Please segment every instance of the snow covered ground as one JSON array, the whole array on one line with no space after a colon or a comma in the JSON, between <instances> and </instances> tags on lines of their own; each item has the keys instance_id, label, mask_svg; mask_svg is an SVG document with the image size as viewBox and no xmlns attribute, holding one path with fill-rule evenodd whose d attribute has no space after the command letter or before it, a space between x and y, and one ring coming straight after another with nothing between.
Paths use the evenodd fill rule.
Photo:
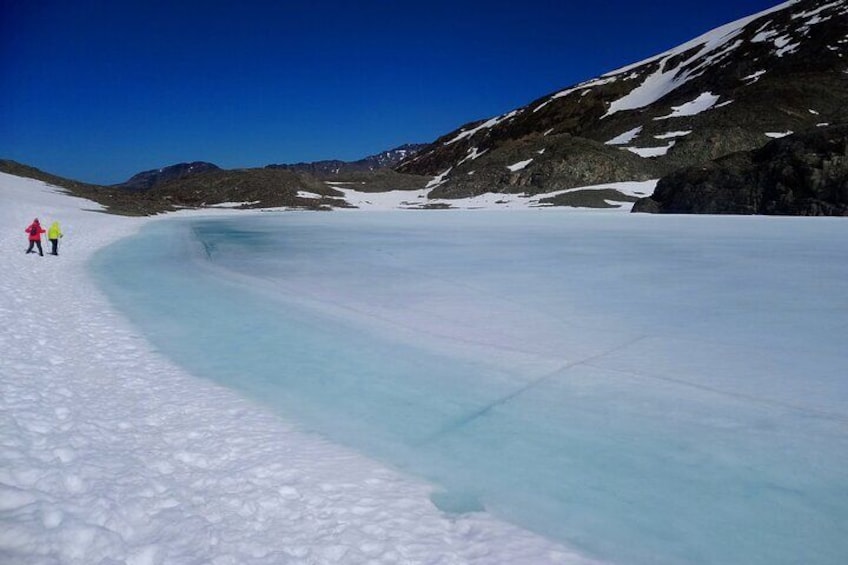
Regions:
<instances>
[{"instance_id":1,"label":"snow covered ground","mask_svg":"<svg viewBox=\"0 0 848 565\"><path fill-rule=\"evenodd\" d=\"M574 563L595 555L619 563L840 563L848 550L848 353L843 345L848 323L848 222L832 218L668 217L558 210L289 213L213 211L156 221L81 211L92 204L62 196L34 182L0 175L0 323L0 561L14 563ZM24 227L34 218L62 221L66 235L58 258L24 255ZM364 203L380 208L404 204L389 193Z\"/></svg>"},{"instance_id":2,"label":"snow covered ground","mask_svg":"<svg viewBox=\"0 0 848 565\"><path fill-rule=\"evenodd\" d=\"M848 548L848 472L848 386L844 337L848 321L848 223L838 218L664 216L526 209L491 211L280 213L212 219L178 219L151 224L136 238L119 242L98 254L94 266L108 293L161 351L195 373L240 391L333 440L435 482L441 489L431 498L440 508L464 511L478 508L617 563L840 563Z\"/></svg>"},{"instance_id":3,"label":"snow covered ground","mask_svg":"<svg viewBox=\"0 0 848 565\"><path fill-rule=\"evenodd\" d=\"M412 210L441 205L452 209L463 210L526 210L530 208L545 208L554 206L540 203L541 200L558 196L570 192L594 190L615 190L626 196L642 197L651 195L655 189L658 180L617 182L564 189L541 194L511 193L485 193L477 196L454 199L427 198L427 194L439 183L443 175L434 178L426 189L414 190L398 190L382 192L363 192L355 190L349 183L327 183L344 194L344 200L359 209L368 211L383 210ZM633 206L632 202L617 202L607 200L611 208L605 210L629 213ZM596 213L598 209L586 208L568 208L572 212L587 212ZM532 159L515 165L527 166Z\"/></svg>"},{"instance_id":4,"label":"snow covered ground","mask_svg":"<svg viewBox=\"0 0 848 565\"><path fill-rule=\"evenodd\" d=\"M587 561L563 546L480 513L457 516L440 512L428 498L434 488L311 434L300 432L271 412L225 388L186 373L164 357L114 309L93 282L85 266L93 253L114 240L132 234L151 220L116 217L92 211L97 205L60 194L38 182L0 174L0 451L0 562L7 564L269 564L294 563L578 563ZM65 235L57 257L25 255L25 228L37 216L44 223L60 220Z\"/></svg>"}]
</instances>

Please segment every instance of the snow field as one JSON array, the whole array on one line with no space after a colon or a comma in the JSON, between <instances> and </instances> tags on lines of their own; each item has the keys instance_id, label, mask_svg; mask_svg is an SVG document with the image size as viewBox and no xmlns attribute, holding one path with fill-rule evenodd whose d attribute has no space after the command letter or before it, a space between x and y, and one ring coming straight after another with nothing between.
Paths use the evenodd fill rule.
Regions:
<instances>
[{"instance_id":1,"label":"snow field","mask_svg":"<svg viewBox=\"0 0 848 565\"><path fill-rule=\"evenodd\" d=\"M842 243L848 224L837 218L663 216L559 211L350 212L335 214L267 214L257 217L161 222L97 255L97 270L104 288L162 351L197 374L243 392L335 440L432 480L444 490L430 497L440 508L464 512L482 509L600 557L622 563L841 564L846 551L848 441L844 426L848 412L843 335L848 321L848 258Z\"/></svg>"},{"instance_id":2,"label":"snow field","mask_svg":"<svg viewBox=\"0 0 848 565\"><path fill-rule=\"evenodd\" d=\"M162 356L112 308L87 274L86 263L93 252L110 242L131 234L150 220L117 217L90 211L98 206L63 194L38 182L0 174L0 366L0 562L7 564L61 564L122 563L137 565L180 563L248 564L309 563L576 563L588 561L560 545L480 513L457 516L442 513L428 500L433 488L315 436L304 433L236 393L186 373ZM65 234L57 257L25 255L24 227L34 218L60 221Z\"/></svg>"}]
</instances>

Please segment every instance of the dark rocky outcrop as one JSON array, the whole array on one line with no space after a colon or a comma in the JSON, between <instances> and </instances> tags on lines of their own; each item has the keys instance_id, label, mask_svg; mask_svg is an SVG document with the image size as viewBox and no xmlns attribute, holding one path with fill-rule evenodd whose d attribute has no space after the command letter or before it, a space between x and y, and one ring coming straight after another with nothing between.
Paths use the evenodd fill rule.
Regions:
<instances>
[{"instance_id":1,"label":"dark rocky outcrop","mask_svg":"<svg viewBox=\"0 0 848 565\"><path fill-rule=\"evenodd\" d=\"M458 198L483 194L487 192L536 195L577 187L624 181L642 181L656 178L669 171L653 160L646 159L626 151L584 138L564 134L544 136L529 136L523 139L507 142L496 151L485 153L473 159L466 160L451 170L451 181L436 187L429 193L428 198Z\"/></svg>"},{"instance_id":2,"label":"dark rocky outcrop","mask_svg":"<svg viewBox=\"0 0 848 565\"><path fill-rule=\"evenodd\" d=\"M114 186L122 189L136 191L148 190L171 181L206 172L220 170L220 168L212 163L197 161L195 162L177 164L158 169L141 172L135 175L125 182Z\"/></svg>"},{"instance_id":3,"label":"dark rocky outcrop","mask_svg":"<svg viewBox=\"0 0 848 565\"><path fill-rule=\"evenodd\" d=\"M633 212L723 214L747 214L848 216L848 125L838 125L774 140L758 150L734 154L702 166L685 168L661 178L652 197L636 201Z\"/></svg>"},{"instance_id":4,"label":"dark rocky outcrop","mask_svg":"<svg viewBox=\"0 0 848 565\"><path fill-rule=\"evenodd\" d=\"M430 182L430 177L415 175L403 174L387 168L381 168L373 171L356 171L342 172L329 178L325 176L319 176L332 186L355 189L360 192L371 193L383 192L395 190L421 190Z\"/></svg>"}]
</instances>

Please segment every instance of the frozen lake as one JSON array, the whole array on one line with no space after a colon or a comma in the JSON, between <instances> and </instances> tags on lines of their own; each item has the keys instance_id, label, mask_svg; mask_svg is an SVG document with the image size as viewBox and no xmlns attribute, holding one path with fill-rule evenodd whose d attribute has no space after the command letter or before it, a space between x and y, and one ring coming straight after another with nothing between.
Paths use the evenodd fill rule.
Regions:
<instances>
[{"instance_id":1,"label":"frozen lake","mask_svg":"<svg viewBox=\"0 0 848 565\"><path fill-rule=\"evenodd\" d=\"M439 212L273 213L237 217L163 220L99 253L93 266L108 293L159 349L192 371L275 407L283 417L438 485L432 501L447 512L487 511L603 559L625 563L843 563L848 546L848 222L840 219L721 217L667 217L532 210L523 212Z\"/></svg>"}]
</instances>

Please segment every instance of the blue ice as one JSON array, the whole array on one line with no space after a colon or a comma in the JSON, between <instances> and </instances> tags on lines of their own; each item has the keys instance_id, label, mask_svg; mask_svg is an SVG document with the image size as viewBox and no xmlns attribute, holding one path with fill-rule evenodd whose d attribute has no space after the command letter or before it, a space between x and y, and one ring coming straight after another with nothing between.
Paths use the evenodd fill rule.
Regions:
<instances>
[{"instance_id":1,"label":"blue ice","mask_svg":"<svg viewBox=\"0 0 848 565\"><path fill-rule=\"evenodd\" d=\"M165 220L100 252L92 266L114 303L142 328L155 346L190 370L266 403L292 421L437 484L432 501L447 512L485 510L602 559L623 563L844 563L848 550L848 227L846 220L794 218L672 217L564 213L557 211L497 212L272 213L240 217Z\"/></svg>"}]
</instances>

